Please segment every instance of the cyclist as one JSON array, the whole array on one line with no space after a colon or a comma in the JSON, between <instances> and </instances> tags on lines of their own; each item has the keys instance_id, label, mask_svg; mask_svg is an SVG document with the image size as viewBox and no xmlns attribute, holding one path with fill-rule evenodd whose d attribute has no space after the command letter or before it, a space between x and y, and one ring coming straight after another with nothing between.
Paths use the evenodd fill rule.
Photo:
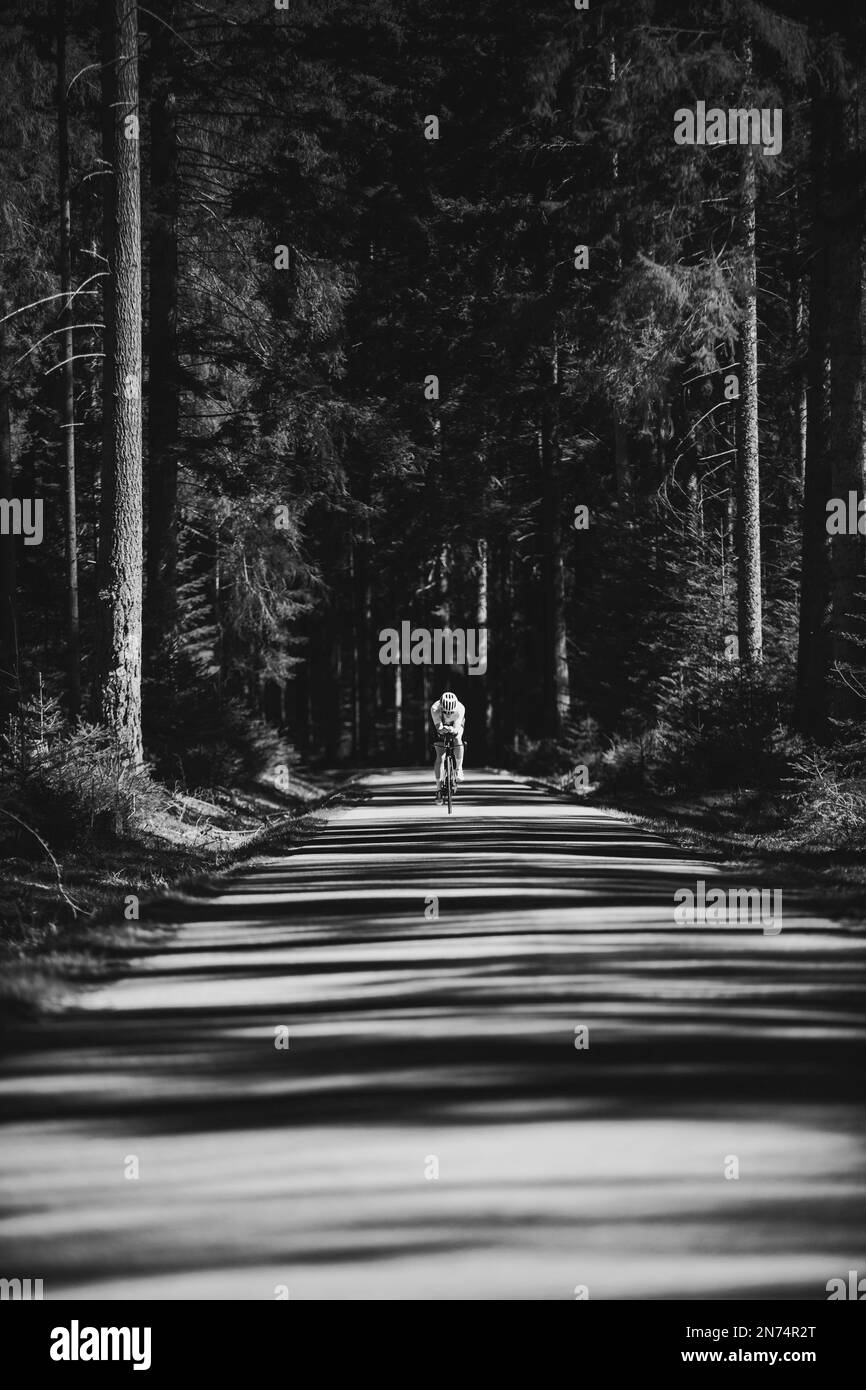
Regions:
<instances>
[{"instance_id":1,"label":"cyclist","mask_svg":"<svg viewBox=\"0 0 866 1390\"><path fill-rule=\"evenodd\" d=\"M447 691L431 706L431 715L435 728L440 734L446 727L455 733L454 748L457 781L463 782L463 768L464 747L462 739L466 713L464 705L459 701L454 693ZM436 752L434 768L434 778L436 782L436 796L439 796L443 760L444 744L436 741L435 746Z\"/></svg>"}]
</instances>

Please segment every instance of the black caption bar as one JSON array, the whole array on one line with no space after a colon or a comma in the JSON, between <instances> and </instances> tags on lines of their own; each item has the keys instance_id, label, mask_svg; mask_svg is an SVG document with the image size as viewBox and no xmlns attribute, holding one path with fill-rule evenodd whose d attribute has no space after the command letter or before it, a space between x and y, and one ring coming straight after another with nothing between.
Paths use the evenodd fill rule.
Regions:
<instances>
[{"instance_id":1,"label":"black caption bar","mask_svg":"<svg viewBox=\"0 0 866 1390\"><path fill-rule=\"evenodd\" d=\"M328 1323L335 1320L346 1333L346 1313L335 1309L311 1315L307 1303L165 1302L7 1302L2 1309L4 1358L21 1370L57 1383L132 1376L132 1384L169 1384L181 1373L218 1377L222 1384L233 1374L246 1375L284 1368L287 1378L297 1379L310 1355L331 1357L336 1346L351 1344L328 1335ZM676 1369L700 1373L704 1367L762 1366L771 1371L797 1366L829 1383L828 1379L857 1363L865 1329L861 1309L836 1302L598 1302L571 1300L576 1304L556 1326L567 1336L580 1365L612 1375L631 1370L661 1377ZM448 1345L437 1337L424 1348L424 1370L429 1374L436 1347ZM353 1353L367 1360L372 1345L366 1336ZM380 1332L390 1346L392 1320ZM484 1336L487 1357L491 1340Z\"/></svg>"}]
</instances>

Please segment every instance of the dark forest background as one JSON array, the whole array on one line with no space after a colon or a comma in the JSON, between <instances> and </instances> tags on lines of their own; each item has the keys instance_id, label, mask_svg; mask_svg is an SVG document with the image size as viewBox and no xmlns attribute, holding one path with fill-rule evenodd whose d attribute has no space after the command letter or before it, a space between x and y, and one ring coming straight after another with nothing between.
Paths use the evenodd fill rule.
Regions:
<instances>
[{"instance_id":1,"label":"dark forest background","mask_svg":"<svg viewBox=\"0 0 866 1390\"><path fill-rule=\"evenodd\" d=\"M469 760L564 776L584 765L594 785L662 790L801 780L846 829L866 824L863 535L827 535L827 501L864 492L863 300L866 23L850 8L742 0L525 3L521 0L230 0L106 0L19 0L0 17L0 497L44 500L44 541L0 536L0 796L11 837L37 826L52 797L78 815L117 809L118 787L248 785L290 766L421 762L429 755L429 702L450 685L468 705ZM487 675L379 662L380 630L403 623L489 630ZM675 146L674 111L694 105L781 108L784 146L775 158L751 146Z\"/></svg>"}]
</instances>

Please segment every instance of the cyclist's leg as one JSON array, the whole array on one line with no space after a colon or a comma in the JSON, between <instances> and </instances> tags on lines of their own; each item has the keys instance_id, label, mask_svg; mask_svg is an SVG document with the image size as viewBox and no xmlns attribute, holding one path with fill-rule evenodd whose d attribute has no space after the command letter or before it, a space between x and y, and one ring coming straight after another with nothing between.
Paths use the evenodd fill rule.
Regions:
<instances>
[{"instance_id":1,"label":"cyclist's leg","mask_svg":"<svg viewBox=\"0 0 866 1390\"><path fill-rule=\"evenodd\" d=\"M463 781L463 770L464 746L461 738L458 737L455 741L456 776L458 781Z\"/></svg>"},{"instance_id":2,"label":"cyclist's leg","mask_svg":"<svg viewBox=\"0 0 866 1390\"><path fill-rule=\"evenodd\" d=\"M437 742L433 744L435 749L434 775L437 785L441 777L442 769L442 762L444 747L443 743Z\"/></svg>"}]
</instances>

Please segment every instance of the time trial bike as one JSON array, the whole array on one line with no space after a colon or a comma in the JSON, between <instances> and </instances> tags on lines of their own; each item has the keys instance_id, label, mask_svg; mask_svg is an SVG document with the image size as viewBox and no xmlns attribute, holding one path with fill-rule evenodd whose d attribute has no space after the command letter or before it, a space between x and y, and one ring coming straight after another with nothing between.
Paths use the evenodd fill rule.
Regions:
<instances>
[{"instance_id":1,"label":"time trial bike","mask_svg":"<svg viewBox=\"0 0 866 1390\"><path fill-rule=\"evenodd\" d=\"M443 743L442 764L438 795L439 802L447 805L448 813L452 815L453 803L457 788L457 771L454 751L455 737L454 731L447 728L438 733L436 741Z\"/></svg>"}]
</instances>

